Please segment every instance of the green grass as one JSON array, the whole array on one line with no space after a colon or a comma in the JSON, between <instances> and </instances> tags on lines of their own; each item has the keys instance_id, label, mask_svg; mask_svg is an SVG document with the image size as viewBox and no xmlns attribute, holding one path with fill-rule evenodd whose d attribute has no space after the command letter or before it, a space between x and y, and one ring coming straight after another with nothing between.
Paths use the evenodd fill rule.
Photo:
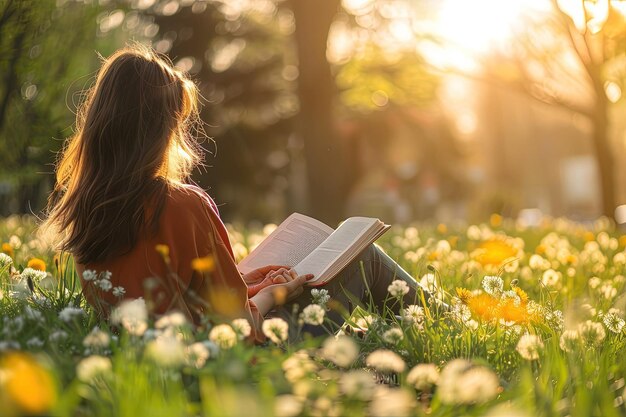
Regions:
<instances>
[{"instance_id":1,"label":"green grass","mask_svg":"<svg viewBox=\"0 0 626 417\"><path fill-rule=\"evenodd\" d=\"M324 337L254 346L231 332L217 338L210 320L198 328L182 322L166 325L152 317L133 334L120 325L99 321L83 297L70 259L56 256L34 237L35 223L31 217L0 219L0 242L12 257L12 264L0 268L0 415L117 416L254 416L281 415L542 416L626 416L624 402L626 373L624 312L626 305L624 269L626 240L606 220L584 225L560 219L546 219L540 227L524 228L512 221L493 216L489 224L448 227L426 224L392 228L378 243L400 264L453 308L445 314L437 303L426 304L423 317L416 323L366 306L351 315L340 342L358 349L345 364L331 355L333 348ZM231 229L237 253L242 256L269 231ZM24 270L33 258L43 259L49 276L28 281ZM417 375L414 366L434 363L436 385ZM503 289L488 287L492 295L485 294L484 276L500 276ZM302 321L297 314L289 324L291 332L299 332ZM536 335L540 342L525 347L519 340ZM99 344L89 335L95 326L101 329ZM371 321L364 332L350 329L364 323L364 317ZM564 331L575 339L563 351ZM382 358L370 353L383 350Z\"/></svg>"}]
</instances>

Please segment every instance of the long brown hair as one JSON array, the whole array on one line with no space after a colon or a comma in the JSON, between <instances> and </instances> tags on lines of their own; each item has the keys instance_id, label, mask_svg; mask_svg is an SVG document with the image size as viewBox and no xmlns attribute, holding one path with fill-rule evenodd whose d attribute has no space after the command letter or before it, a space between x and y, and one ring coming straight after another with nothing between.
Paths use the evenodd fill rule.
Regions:
<instances>
[{"instance_id":1,"label":"long brown hair","mask_svg":"<svg viewBox=\"0 0 626 417\"><path fill-rule=\"evenodd\" d=\"M103 261L130 251L143 230L156 231L166 192L184 181L203 157L202 149L192 134L199 128L197 86L182 73L175 69L169 60L145 46L137 44L120 49L103 62L94 84L77 113L75 133L66 143L57 163L55 188L49 199L47 217L41 228L43 235L56 237L58 249L72 252L76 261L83 264ZM152 201L157 209L146 212L146 201Z\"/></svg>"}]
</instances>

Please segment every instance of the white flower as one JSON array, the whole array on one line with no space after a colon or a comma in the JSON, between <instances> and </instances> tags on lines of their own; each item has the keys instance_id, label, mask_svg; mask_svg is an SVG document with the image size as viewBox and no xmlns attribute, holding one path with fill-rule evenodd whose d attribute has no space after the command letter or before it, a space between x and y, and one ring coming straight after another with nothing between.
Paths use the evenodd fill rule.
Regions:
<instances>
[{"instance_id":1,"label":"white flower","mask_svg":"<svg viewBox=\"0 0 626 417\"><path fill-rule=\"evenodd\" d=\"M397 354L389 350L379 349L369 354L366 359L367 366L371 367L381 372L395 372L399 373L404 371L405 367L405 361Z\"/></svg>"},{"instance_id":2,"label":"white flower","mask_svg":"<svg viewBox=\"0 0 626 417\"><path fill-rule=\"evenodd\" d=\"M273 343L279 344L287 340L288 334L288 323L284 320L280 318L271 318L263 321L262 328L264 335L270 339Z\"/></svg>"},{"instance_id":3,"label":"white flower","mask_svg":"<svg viewBox=\"0 0 626 417\"><path fill-rule=\"evenodd\" d=\"M48 275L45 271L36 270L31 268L25 268L20 275L20 278L24 280L28 280L30 278L34 283L38 283Z\"/></svg>"},{"instance_id":4,"label":"white flower","mask_svg":"<svg viewBox=\"0 0 626 417\"><path fill-rule=\"evenodd\" d=\"M26 346L31 349L36 349L40 348L44 346L44 341L42 340L38 337L33 337L26 342Z\"/></svg>"},{"instance_id":5,"label":"white flower","mask_svg":"<svg viewBox=\"0 0 626 417\"><path fill-rule=\"evenodd\" d=\"M97 278L97 274L96 271L92 270L84 270L83 273L83 280L88 282L91 281L95 280Z\"/></svg>"},{"instance_id":6,"label":"white flower","mask_svg":"<svg viewBox=\"0 0 626 417\"><path fill-rule=\"evenodd\" d=\"M394 417L409 416L415 407L416 403L414 396L403 389L392 389L385 387L379 387L373 396L369 409L370 415L381 417Z\"/></svg>"},{"instance_id":7,"label":"white flower","mask_svg":"<svg viewBox=\"0 0 626 417\"><path fill-rule=\"evenodd\" d=\"M282 363L282 368L285 373L285 378L293 384L315 372L318 368L314 362L310 358L308 353L304 350L299 350L293 354Z\"/></svg>"},{"instance_id":8,"label":"white flower","mask_svg":"<svg viewBox=\"0 0 626 417\"><path fill-rule=\"evenodd\" d=\"M41 312L27 305L24 309L24 316L28 319L34 321L40 322L43 321L43 316Z\"/></svg>"},{"instance_id":9,"label":"white flower","mask_svg":"<svg viewBox=\"0 0 626 417\"><path fill-rule=\"evenodd\" d=\"M403 297L404 295L408 293L410 289L408 285L405 281L399 280L394 280L388 287L388 291L392 297L399 298Z\"/></svg>"},{"instance_id":10,"label":"white flower","mask_svg":"<svg viewBox=\"0 0 626 417\"><path fill-rule=\"evenodd\" d=\"M500 297L503 291L504 284L502 278L495 276L485 276L482 281L482 285L485 292L495 297Z\"/></svg>"},{"instance_id":11,"label":"white flower","mask_svg":"<svg viewBox=\"0 0 626 417\"><path fill-rule=\"evenodd\" d=\"M529 334L524 334L520 339L517 344L516 349L521 356L525 359L530 361L539 359L539 352L543 350L544 346L543 342L537 335Z\"/></svg>"},{"instance_id":12,"label":"white flower","mask_svg":"<svg viewBox=\"0 0 626 417\"><path fill-rule=\"evenodd\" d=\"M116 324L121 324L126 330L130 334L134 336L141 336L146 331L148 315L146 304L143 298L136 299L122 301L112 312L110 318L111 323Z\"/></svg>"},{"instance_id":13,"label":"white flower","mask_svg":"<svg viewBox=\"0 0 626 417\"><path fill-rule=\"evenodd\" d=\"M68 323L83 316L85 314L83 310L81 308L68 306L63 309L59 314L59 319L63 321Z\"/></svg>"},{"instance_id":14,"label":"white flower","mask_svg":"<svg viewBox=\"0 0 626 417\"><path fill-rule=\"evenodd\" d=\"M599 323L588 320L578 325L578 332L580 336L586 345L591 346L598 346L603 341L606 336L606 333L603 326Z\"/></svg>"},{"instance_id":15,"label":"white flower","mask_svg":"<svg viewBox=\"0 0 626 417\"><path fill-rule=\"evenodd\" d=\"M8 255L2 252L0 252L0 269L3 269L13 264L13 259Z\"/></svg>"},{"instance_id":16,"label":"white flower","mask_svg":"<svg viewBox=\"0 0 626 417\"><path fill-rule=\"evenodd\" d=\"M57 343L67 339L68 337L68 333L62 330L57 330L55 331L50 333L48 339L51 343Z\"/></svg>"},{"instance_id":17,"label":"white flower","mask_svg":"<svg viewBox=\"0 0 626 417\"><path fill-rule=\"evenodd\" d=\"M83 339L83 346L93 349L105 348L109 346L110 342L110 338L109 334L101 330L97 327L94 327L90 333Z\"/></svg>"},{"instance_id":18,"label":"white flower","mask_svg":"<svg viewBox=\"0 0 626 417\"><path fill-rule=\"evenodd\" d=\"M117 286L112 289L112 293L114 297L120 298L124 296L125 295L125 291L124 287L120 286Z\"/></svg>"},{"instance_id":19,"label":"white flower","mask_svg":"<svg viewBox=\"0 0 626 417\"><path fill-rule=\"evenodd\" d=\"M411 369L408 374L406 379L407 383L421 391L429 390L439 382L439 372L437 368L434 364L419 364Z\"/></svg>"},{"instance_id":20,"label":"white flower","mask_svg":"<svg viewBox=\"0 0 626 417\"><path fill-rule=\"evenodd\" d=\"M470 362L464 359L454 359L447 364L441 372L438 387L437 394L442 402L446 404L479 404L490 400L496 397L500 390L499 380L496 374L488 368L481 366L475 366Z\"/></svg>"},{"instance_id":21,"label":"white flower","mask_svg":"<svg viewBox=\"0 0 626 417\"><path fill-rule=\"evenodd\" d=\"M277 417L294 417L300 415L303 409L303 399L297 396L289 394L285 394L277 396L275 401L274 408L274 415Z\"/></svg>"},{"instance_id":22,"label":"white flower","mask_svg":"<svg viewBox=\"0 0 626 417\"><path fill-rule=\"evenodd\" d=\"M209 340L219 346L221 350L226 350L230 349L235 346L238 340L238 336L234 329L230 325L226 324L219 324L212 328L209 334Z\"/></svg>"},{"instance_id":23,"label":"white flower","mask_svg":"<svg viewBox=\"0 0 626 417\"><path fill-rule=\"evenodd\" d=\"M327 289L312 289L311 291L311 295L312 303L317 304L326 309L326 305L329 300L330 300L330 296L329 293Z\"/></svg>"},{"instance_id":24,"label":"white flower","mask_svg":"<svg viewBox=\"0 0 626 417\"><path fill-rule=\"evenodd\" d=\"M159 329L172 328L177 328L185 326L187 323L187 319L185 315L180 312L176 311L172 311L164 315L158 319L155 323L155 328Z\"/></svg>"},{"instance_id":25,"label":"white flower","mask_svg":"<svg viewBox=\"0 0 626 417\"><path fill-rule=\"evenodd\" d=\"M77 377L81 382L88 383L92 382L95 378L109 374L112 369L112 364L110 359L106 357L96 355L92 355L82 360L78 364L76 368L76 373Z\"/></svg>"},{"instance_id":26,"label":"white flower","mask_svg":"<svg viewBox=\"0 0 626 417\"><path fill-rule=\"evenodd\" d=\"M185 360L187 364L196 368L199 369L203 367L210 355L209 349L201 342L196 342L189 346L185 350Z\"/></svg>"},{"instance_id":27,"label":"white flower","mask_svg":"<svg viewBox=\"0 0 626 417\"><path fill-rule=\"evenodd\" d=\"M251 333L251 326L247 319L243 318L232 320L231 325L232 327L237 334L240 340L248 337Z\"/></svg>"},{"instance_id":28,"label":"white flower","mask_svg":"<svg viewBox=\"0 0 626 417\"><path fill-rule=\"evenodd\" d=\"M342 392L349 397L353 397L365 401L370 400L376 386L374 378L372 374L367 372L364 370L353 370L342 374L339 380L339 386Z\"/></svg>"},{"instance_id":29,"label":"white flower","mask_svg":"<svg viewBox=\"0 0 626 417\"><path fill-rule=\"evenodd\" d=\"M105 271L101 273L101 279L108 280L110 280L112 276L112 273L109 271Z\"/></svg>"},{"instance_id":30,"label":"white flower","mask_svg":"<svg viewBox=\"0 0 626 417\"><path fill-rule=\"evenodd\" d=\"M404 337L404 335L401 329L397 328L393 328L384 332L382 337L385 342L389 344L394 345L398 344Z\"/></svg>"},{"instance_id":31,"label":"white flower","mask_svg":"<svg viewBox=\"0 0 626 417\"><path fill-rule=\"evenodd\" d=\"M3 340L1 341L0 342L0 352L10 351L15 350L20 350L21 346L19 342L10 340Z\"/></svg>"},{"instance_id":32,"label":"white flower","mask_svg":"<svg viewBox=\"0 0 626 417\"><path fill-rule=\"evenodd\" d=\"M616 314L612 312L610 312L603 315L602 319L604 323L608 330L614 333L621 333L625 325L625 321Z\"/></svg>"},{"instance_id":33,"label":"white flower","mask_svg":"<svg viewBox=\"0 0 626 417\"><path fill-rule=\"evenodd\" d=\"M170 336L160 336L148 343L146 347L146 355L152 359L158 364L165 367L176 367L182 365L185 360L185 352L184 347L180 341L176 337Z\"/></svg>"},{"instance_id":34,"label":"white flower","mask_svg":"<svg viewBox=\"0 0 626 417\"><path fill-rule=\"evenodd\" d=\"M544 286L549 287L553 287L557 286L560 282L562 274L552 269L548 269L543 273L541 281Z\"/></svg>"},{"instance_id":35,"label":"white flower","mask_svg":"<svg viewBox=\"0 0 626 417\"><path fill-rule=\"evenodd\" d=\"M574 351L578 344L580 340L580 336L577 330L565 330L560 337L560 341L559 345L562 350L566 352L570 352Z\"/></svg>"},{"instance_id":36,"label":"white flower","mask_svg":"<svg viewBox=\"0 0 626 417\"><path fill-rule=\"evenodd\" d=\"M337 337L330 337L325 340L322 346L321 355L323 358L332 362L336 365L340 367L346 368L352 365L356 359L359 353L359 348L353 339L347 336L341 336Z\"/></svg>"},{"instance_id":37,"label":"white flower","mask_svg":"<svg viewBox=\"0 0 626 417\"><path fill-rule=\"evenodd\" d=\"M369 327L373 324L375 320L373 316L371 315L367 315L362 317L358 317L355 322L356 327L361 330L365 331L369 329Z\"/></svg>"},{"instance_id":38,"label":"white flower","mask_svg":"<svg viewBox=\"0 0 626 417\"><path fill-rule=\"evenodd\" d=\"M112 284L109 280L105 279L101 279L96 281L96 285L102 290L106 292L112 289L113 285Z\"/></svg>"},{"instance_id":39,"label":"white flower","mask_svg":"<svg viewBox=\"0 0 626 417\"><path fill-rule=\"evenodd\" d=\"M310 304L304 308L301 314L301 317L304 323L311 325L320 325L324 322L325 311L320 305L316 304Z\"/></svg>"},{"instance_id":40,"label":"white flower","mask_svg":"<svg viewBox=\"0 0 626 417\"><path fill-rule=\"evenodd\" d=\"M458 301L452 306L452 310L450 312L453 318L462 323L467 323L471 318L471 311L468 306L462 302Z\"/></svg>"},{"instance_id":41,"label":"white flower","mask_svg":"<svg viewBox=\"0 0 626 417\"><path fill-rule=\"evenodd\" d=\"M402 319L410 323L417 324L421 323L424 319L424 310L421 306L415 305L409 305L402 310Z\"/></svg>"}]
</instances>

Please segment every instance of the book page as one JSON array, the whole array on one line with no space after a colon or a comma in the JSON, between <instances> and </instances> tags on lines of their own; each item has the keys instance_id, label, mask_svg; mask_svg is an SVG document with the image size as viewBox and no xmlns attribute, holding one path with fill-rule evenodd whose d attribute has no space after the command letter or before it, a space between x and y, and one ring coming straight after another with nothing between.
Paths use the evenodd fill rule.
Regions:
<instances>
[{"instance_id":1,"label":"book page","mask_svg":"<svg viewBox=\"0 0 626 417\"><path fill-rule=\"evenodd\" d=\"M364 235L380 224L383 225L378 219L358 217L354 217L348 219L313 251L309 255L296 265L295 270L300 274L314 273L315 277L311 282L315 282L319 279L327 279L324 274L342 255L350 250L360 239Z\"/></svg>"},{"instance_id":2,"label":"book page","mask_svg":"<svg viewBox=\"0 0 626 417\"><path fill-rule=\"evenodd\" d=\"M294 213L284 221L256 248L244 259L238 265L239 272L246 273L254 269L268 265L280 265L295 266L316 248L332 233L333 229L323 223L302 214Z\"/></svg>"}]
</instances>

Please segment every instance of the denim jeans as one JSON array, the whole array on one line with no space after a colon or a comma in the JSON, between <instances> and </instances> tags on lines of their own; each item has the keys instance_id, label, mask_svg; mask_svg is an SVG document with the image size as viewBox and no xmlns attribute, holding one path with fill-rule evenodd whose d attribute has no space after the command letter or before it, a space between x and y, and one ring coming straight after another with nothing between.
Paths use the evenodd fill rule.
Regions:
<instances>
[{"instance_id":1,"label":"denim jeans","mask_svg":"<svg viewBox=\"0 0 626 417\"><path fill-rule=\"evenodd\" d=\"M381 314L384 307L389 308L396 315L400 314L400 305L422 304L422 292L427 302L431 294L424 288L407 272L401 267L380 248L373 244L368 247L333 279L325 285L318 287L304 287L304 292L295 299L280 307L271 315L286 318L290 316L296 304L301 309L311 303L311 290L315 288L328 290L330 296L334 303L339 303L344 311L350 314L356 306L360 304L366 307L375 307ZM388 286L395 280L401 280L407 283L409 288L408 293L404 295L401 303L389 295ZM343 324L344 320L340 312L335 307L327 313L327 317L339 327ZM306 331L319 335L321 330L305 326Z\"/></svg>"}]
</instances>

